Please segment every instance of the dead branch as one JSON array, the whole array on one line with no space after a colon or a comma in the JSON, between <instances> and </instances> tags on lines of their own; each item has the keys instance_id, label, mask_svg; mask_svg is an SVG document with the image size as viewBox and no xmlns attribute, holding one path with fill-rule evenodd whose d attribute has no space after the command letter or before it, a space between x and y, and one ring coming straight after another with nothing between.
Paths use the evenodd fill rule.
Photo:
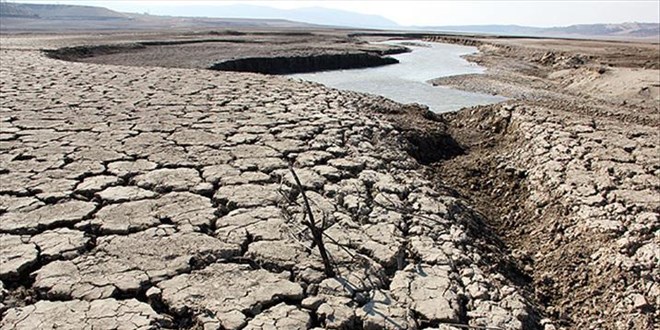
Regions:
<instances>
[{"instance_id":1,"label":"dead branch","mask_svg":"<svg viewBox=\"0 0 660 330\"><path fill-rule=\"evenodd\" d=\"M324 272L327 277L334 277L336 275L323 241L324 233L323 234L324 228L318 228L313 213L304 189L294 169L292 164L289 164L289 169L302 196L305 210L307 217L302 221L310 230L313 242L318 248L324 267Z\"/></svg>"}]
</instances>

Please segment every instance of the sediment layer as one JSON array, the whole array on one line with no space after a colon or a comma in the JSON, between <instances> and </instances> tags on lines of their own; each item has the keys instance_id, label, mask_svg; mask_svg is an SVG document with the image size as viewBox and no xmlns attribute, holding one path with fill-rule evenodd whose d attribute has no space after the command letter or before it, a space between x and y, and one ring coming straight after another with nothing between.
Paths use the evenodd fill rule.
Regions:
<instances>
[{"instance_id":1,"label":"sediment layer","mask_svg":"<svg viewBox=\"0 0 660 330\"><path fill-rule=\"evenodd\" d=\"M284 74L334 70L372 67L398 63L399 61L391 57L384 57L377 55L366 53L344 53L342 54L329 54L304 56L272 57L251 57L225 61L215 64L210 67L211 70L229 71L250 72L268 74Z\"/></svg>"}]
</instances>

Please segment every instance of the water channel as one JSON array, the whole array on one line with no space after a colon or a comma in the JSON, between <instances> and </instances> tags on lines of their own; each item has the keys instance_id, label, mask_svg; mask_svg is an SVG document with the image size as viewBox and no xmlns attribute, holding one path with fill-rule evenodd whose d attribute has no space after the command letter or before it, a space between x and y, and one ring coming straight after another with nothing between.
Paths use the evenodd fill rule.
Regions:
<instances>
[{"instance_id":1,"label":"water channel","mask_svg":"<svg viewBox=\"0 0 660 330\"><path fill-rule=\"evenodd\" d=\"M320 83L333 88L369 93L383 96L401 103L418 103L426 105L434 112L445 112L458 110L465 107L495 103L505 100L505 97L461 91L445 87L431 85L428 81L435 78L456 75L476 73L483 73L485 69L460 57L460 56L477 52L477 48L450 44L436 43L417 41L389 41L385 43L406 45L413 52L391 55L401 63L372 68L329 71L289 75L292 77Z\"/></svg>"}]
</instances>

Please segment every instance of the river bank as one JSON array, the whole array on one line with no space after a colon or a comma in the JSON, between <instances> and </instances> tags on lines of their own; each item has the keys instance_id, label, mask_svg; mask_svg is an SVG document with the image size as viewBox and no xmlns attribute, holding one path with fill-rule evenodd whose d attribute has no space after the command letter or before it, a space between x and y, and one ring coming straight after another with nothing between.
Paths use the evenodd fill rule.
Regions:
<instances>
[{"instance_id":1,"label":"river bank","mask_svg":"<svg viewBox=\"0 0 660 330\"><path fill-rule=\"evenodd\" d=\"M492 92L514 99L505 105L480 107L445 115L450 134L466 149L466 153L434 168L438 180L456 188L490 219L490 223L505 241L523 269L531 276L530 286L550 317L558 321L558 325L574 328L649 329L659 322L660 293L658 264L660 260L659 214L660 210L660 155L658 151L660 108L660 73L655 62L647 60L652 53L659 54L658 45L576 41L497 40L472 38L463 40L442 40L478 45L481 52L468 58L489 68L485 75L467 75L437 79L433 83L478 92ZM631 49L636 49L638 53L630 56Z\"/></svg>"},{"instance_id":2,"label":"river bank","mask_svg":"<svg viewBox=\"0 0 660 330\"><path fill-rule=\"evenodd\" d=\"M90 63L141 66L206 69L225 71L248 72L270 74L287 74L325 70L334 70L382 66L399 62L387 55L409 52L408 48L402 46L370 44L353 39L343 34L330 31L318 32L254 31L247 33L232 31L214 31L210 32L193 32L177 34L144 34L122 35L104 39L109 44L103 44L88 39L76 40L71 37L69 45L45 51L49 57L70 61ZM70 43L81 43L73 47Z\"/></svg>"},{"instance_id":3,"label":"river bank","mask_svg":"<svg viewBox=\"0 0 660 330\"><path fill-rule=\"evenodd\" d=\"M504 97L489 94L469 92L445 87L435 87L428 81L435 78L468 74L480 74L486 69L465 60L461 57L478 51L475 47L443 43L430 43L414 40L396 40L381 42L374 45L390 45L410 48L409 52L390 56L399 61L394 65L390 65L373 68L333 71L328 71L291 75L291 77L321 83L329 87L383 96L403 104L414 103L423 104L436 113L459 110L465 107L503 102Z\"/></svg>"}]
</instances>

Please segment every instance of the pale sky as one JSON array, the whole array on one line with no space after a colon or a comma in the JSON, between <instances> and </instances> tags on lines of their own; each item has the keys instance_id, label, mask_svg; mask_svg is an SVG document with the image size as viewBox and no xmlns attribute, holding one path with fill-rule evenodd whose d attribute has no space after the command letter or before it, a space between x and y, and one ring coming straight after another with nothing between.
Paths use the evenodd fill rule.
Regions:
<instances>
[{"instance_id":1,"label":"pale sky","mask_svg":"<svg viewBox=\"0 0 660 330\"><path fill-rule=\"evenodd\" d=\"M287 9L305 7L321 7L341 9L367 14L380 15L402 25L416 25L420 26L441 25L510 24L544 27L579 24L638 22L660 22L660 0L616 1L598 1L594 0L580 1L561 0L539 1L501 1L497 0L483 1L307 1L191 1L172 0L170 1L156 0L129 1L125 0L102 1L88 0L51 0L9 0L19 2L75 4L101 6L124 12L147 12L154 15L169 14L166 7L177 6L204 5L220 6L232 4L248 4Z\"/></svg>"}]
</instances>

